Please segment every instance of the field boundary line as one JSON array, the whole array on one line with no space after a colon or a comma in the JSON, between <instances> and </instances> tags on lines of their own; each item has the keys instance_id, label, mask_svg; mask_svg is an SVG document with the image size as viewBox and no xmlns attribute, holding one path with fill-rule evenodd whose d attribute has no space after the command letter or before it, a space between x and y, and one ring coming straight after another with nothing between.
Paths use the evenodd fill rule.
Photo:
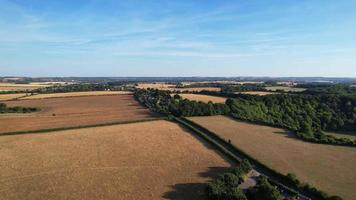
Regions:
<instances>
[{"instance_id":1,"label":"field boundary line","mask_svg":"<svg viewBox=\"0 0 356 200\"><path fill-rule=\"evenodd\" d=\"M135 123L146 122L162 120L167 119L164 117L155 117L157 118L152 118L137 120L124 121L108 123L95 124L78 126L66 127L53 128L47 129L43 129L27 131L20 131L12 132L0 133L0 137L3 136L17 135L30 134L38 134L50 132L61 131L79 129L91 128L98 127L110 126L114 125L129 124Z\"/></svg>"},{"instance_id":2,"label":"field boundary line","mask_svg":"<svg viewBox=\"0 0 356 200\"><path fill-rule=\"evenodd\" d=\"M313 196L312 200L313 199L319 199L297 187L287 184L287 182L284 175L276 171L261 163L261 162L254 158L219 136L215 133L193 122L188 119L183 117L179 118L174 117L173 119L182 125L200 136L208 142L208 143L213 144L214 147L228 157L233 159L234 161L238 163L242 160L245 159L249 160L256 170L260 172L264 176L268 177L273 184L285 189L291 193L297 194L304 199L311 199L306 196Z\"/></svg>"}]
</instances>

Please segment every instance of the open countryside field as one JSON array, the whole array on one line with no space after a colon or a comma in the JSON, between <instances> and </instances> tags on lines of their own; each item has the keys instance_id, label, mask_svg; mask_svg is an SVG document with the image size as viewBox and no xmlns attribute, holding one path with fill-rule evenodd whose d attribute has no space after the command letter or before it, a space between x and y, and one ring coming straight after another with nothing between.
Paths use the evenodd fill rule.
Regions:
<instances>
[{"instance_id":1,"label":"open countryside field","mask_svg":"<svg viewBox=\"0 0 356 200\"><path fill-rule=\"evenodd\" d=\"M86 92L77 92L59 93L42 94L38 94L25 97L21 98L22 99L38 99L51 98L66 97L70 97L89 96L94 96L107 95L111 95L128 94L132 94L132 92L126 91L90 91Z\"/></svg>"},{"instance_id":2,"label":"open countryside field","mask_svg":"<svg viewBox=\"0 0 356 200\"><path fill-rule=\"evenodd\" d=\"M0 94L0 101L5 101L14 99L22 97L26 97L25 96L30 94L27 93L18 93L14 94Z\"/></svg>"},{"instance_id":3,"label":"open countryside field","mask_svg":"<svg viewBox=\"0 0 356 200\"><path fill-rule=\"evenodd\" d=\"M248 91L246 92L238 92L235 94L243 94L256 95L261 96L270 95L277 94L279 93L272 92L258 91Z\"/></svg>"},{"instance_id":4,"label":"open countryside field","mask_svg":"<svg viewBox=\"0 0 356 200\"><path fill-rule=\"evenodd\" d=\"M13 91L32 90L40 88L52 86L49 84L39 84L41 83L35 84L24 84L6 83L0 83L0 91Z\"/></svg>"},{"instance_id":5,"label":"open countryside field","mask_svg":"<svg viewBox=\"0 0 356 200\"><path fill-rule=\"evenodd\" d=\"M211 148L197 139L178 125L167 121L157 121L72 130L54 132L47 134L30 134L0 137L0 196L4 199L12 200L23 199L86 199L90 200L105 199L122 200L133 199L137 200L168 199L206 199L202 196L207 181L225 171L231 165Z\"/></svg>"},{"instance_id":6,"label":"open countryside field","mask_svg":"<svg viewBox=\"0 0 356 200\"><path fill-rule=\"evenodd\" d=\"M356 149L353 147L345 147L329 145L308 143L295 138L282 129L241 122L222 116L213 116L211 117L193 117L189 119L205 127L226 139L230 139L233 144L245 152L271 168L281 172L285 174L290 173L295 173L300 180L310 183L320 189L330 194L335 194L347 199L352 200L356 199L356 175L355 171L356 161Z\"/></svg>"},{"instance_id":7,"label":"open countryside field","mask_svg":"<svg viewBox=\"0 0 356 200\"><path fill-rule=\"evenodd\" d=\"M192 94L179 94L182 98L196 101L201 101L207 103L210 101L214 103L225 103L225 102L227 98L221 97L212 96L208 95Z\"/></svg>"},{"instance_id":8,"label":"open countryside field","mask_svg":"<svg viewBox=\"0 0 356 200\"><path fill-rule=\"evenodd\" d=\"M0 133L46 129L79 126L87 125L133 121L152 118L153 116L148 109L144 108L134 99L133 95L126 95L97 96L75 97L39 99L11 101L5 103L10 107L16 106L31 107L37 107L41 109L41 111L28 114L0 114Z\"/></svg>"},{"instance_id":9,"label":"open countryside field","mask_svg":"<svg viewBox=\"0 0 356 200\"><path fill-rule=\"evenodd\" d=\"M222 88L212 87L201 87L183 88L174 88L177 86L172 84L158 83L141 83L135 88L144 89L151 88L155 89L171 91L189 92L197 92L205 90L208 91L220 91L221 89Z\"/></svg>"},{"instance_id":10,"label":"open countryside field","mask_svg":"<svg viewBox=\"0 0 356 200\"><path fill-rule=\"evenodd\" d=\"M267 90L272 91L282 90L286 92L301 92L307 90L304 88L291 87L285 86L272 86L270 87L266 87Z\"/></svg>"}]
</instances>

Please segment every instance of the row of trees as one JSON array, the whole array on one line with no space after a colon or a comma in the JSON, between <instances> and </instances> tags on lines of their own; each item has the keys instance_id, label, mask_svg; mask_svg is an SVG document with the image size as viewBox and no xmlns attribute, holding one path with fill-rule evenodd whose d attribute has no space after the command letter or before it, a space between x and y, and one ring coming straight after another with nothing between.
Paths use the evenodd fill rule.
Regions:
<instances>
[{"instance_id":1,"label":"row of trees","mask_svg":"<svg viewBox=\"0 0 356 200\"><path fill-rule=\"evenodd\" d=\"M38 108L30 107L22 107L18 106L14 107L7 107L7 105L3 103L0 103L0 113L27 113L39 111L39 109Z\"/></svg>"},{"instance_id":2,"label":"row of trees","mask_svg":"<svg viewBox=\"0 0 356 200\"><path fill-rule=\"evenodd\" d=\"M328 94L347 95L356 95L356 87L350 84L343 84L317 83L310 83L306 84L301 84L297 86L308 89L307 90L301 93L308 94Z\"/></svg>"},{"instance_id":3,"label":"row of trees","mask_svg":"<svg viewBox=\"0 0 356 200\"><path fill-rule=\"evenodd\" d=\"M356 131L356 98L348 96L330 95L270 95L266 96L244 95L239 95L234 98L229 98L226 103L230 108L232 116L239 119L260 123L286 128L296 132L299 137L306 140L314 142L349 145L356 145L356 142L346 138L336 138L332 136L324 134L323 131L338 131L342 130L347 131Z\"/></svg>"},{"instance_id":4,"label":"row of trees","mask_svg":"<svg viewBox=\"0 0 356 200\"><path fill-rule=\"evenodd\" d=\"M171 96L170 92L166 91L163 91L155 89L147 89L149 90L142 89L138 89L135 93L135 98L142 104L149 108L153 111L159 113L167 115L171 114L178 117L183 116L201 116L222 115L230 113L229 107L225 104L213 103L211 102L207 103L192 101L185 99L183 99L178 95Z\"/></svg>"}]
</instances>

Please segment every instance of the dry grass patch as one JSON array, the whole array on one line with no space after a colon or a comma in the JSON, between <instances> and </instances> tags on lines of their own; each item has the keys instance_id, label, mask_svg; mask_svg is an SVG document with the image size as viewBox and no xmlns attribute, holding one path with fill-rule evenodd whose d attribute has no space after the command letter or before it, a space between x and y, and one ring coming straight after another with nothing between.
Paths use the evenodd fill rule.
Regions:
<instances>
[{"instance_id":1,"label":"dry grass patch","mask_svg":"<svg viewBox=\"0 0 356 200\"><path fill-rule=\"evenodd\" d=\"M282 129L265 126L257 125L241 122L222 116L215 116L211 117L194 117L189 119L211 130L226 139L230 139L233 144L247 153L273 169L277 170L285 174L290 173L296 174L298 178L313 185L330 194L335 194L347 199L355 199L356 195L356 175L355 171L356 161L356 148L352 147L346 147L318 144L308 143L295 138Z\"/></svg>"},{"instance_id":2,"label":"dry grass patch","mask_svg":"<svg viewBox=\"0 0 356 200\"><path fill-rule=\"evenodd\" d=\"M179 94L182 98L196 101L201 101L207 103L210 101L214 103L225 103L226 99L227 98L221 97L212 96L208 95L192 94Z\"/></svg>"},{"instance_id":3,"label":"dry grass patch","mask_svg":"<svg viewBox=\"0 0 356 200\"><path fill-rule=\"evenodd\" d=\"M49 87L51 85L43 84L24 84L6 83L0 83L0 91L27 91L36 89L45 87Z\"/></svg>"},{"instance_id":4,"label":"dry grass patch","mask_svg":"<svg viewBox=\"0 0 356 200\"><path fill-rule=\"evenodd\" d=\"M17 93L15 94L0 94L0 101L5 101L15 99L22 97L24 97L30 94L26 93Z\"/></svg>"},{"instance_id":5,"label":"dry grass patch","mask_svg":"<svg viewBox=\"0 0 356 200\"><path fill-rule=\"evenodd\" d=\"M59 93L40 94L38 94L34 95L25 97L21 99L38 99L51 98L66 97L70 97L89 96L94 96L107 95L111 95L128 94L132 94L132 92L126 91L90 91L86 92L77 92Z\"/></svg>"},{"instance_id":6,"label":"dry grass patch","mask_svg":"<svg viewBox=\"0 0 356 200\"><path fill-rule=\"evenodd\" d=\"M0 133L46 129L78 126L129 121L152 118L153 117L149 110L143 107L136 101L132 95L114 95L110 96L97 96L75 97L58 98L38 99L29 100L9 101L5 103L10 107L16 106L31 107L38 107L42 111L29 114L0 114Z\"/></svg>"},{"instance_id":7,"label":"dry grass patch","mask_svg":"<svg viewBox=\"0 0 356 200\"><path fill-rule=\"evenodd\" d=\"M223 172L231 165L206 144L201 142L176 124L166 121L148 122L55 132L44 134L32 134L0 137L0 195L2 199L14 200L21 199L86 199L90 200L105 199L121 200L134 199L140 200L165 199L204 199L203 195L205 184L210 178Z\"/></svg>"}]
</instances>

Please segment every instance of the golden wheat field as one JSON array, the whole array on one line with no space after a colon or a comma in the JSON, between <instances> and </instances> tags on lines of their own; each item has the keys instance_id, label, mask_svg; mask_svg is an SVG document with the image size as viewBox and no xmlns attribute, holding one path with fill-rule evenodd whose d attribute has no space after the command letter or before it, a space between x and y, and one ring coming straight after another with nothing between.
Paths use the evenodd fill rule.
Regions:
<instances>
[{"instance_id":1,"label":"golden wheat field","mask_svg":"<svg viewBox=\"0 0 356 200\"><path fill-rule=\"evenodd\" d=\"M0 133L23 131L69 127L122 122L141 120L155 117L148 109L144 108L134 99L133 95L121 94L123 95L95 96L73 97L24 100L10 101L5 103L10 107L16 106L31 107L36 107L41 109L40 111L28 114L0 114Z\"/></svg>"},{"instance_id":2,"label":"golden wheat field","mask_svg":"<svg viewBox=\"0 0 356 200\"><path fill-rule=\"evenodd\" d=\"M207 103L210 101L214 103L225 103L225 102L227 98L214 96L207 95L193 94L179 94L182 98L196 101L201 101Z\"/></svg>"},{"instance_id":3,"label":"golden wheat field","mask_svg":"<svg viewBox=\"0 0 356 200\"><path fill-rule=\"evenodd\" d=\"M40 94L38 94L27 96L20 99L39 99L50 98L67 97L71 97L90 96L94 96L107 95L111 95L128 94L132 94L132 92L128 91L89 91L87 92L77 92L59 93Z\"/></svg>"},{"instance_id":4,"label":"golden wheat field","mask_svg":"<svg viewBox=\"0 0 356 200\"><path fill-rule=\"evenodd\" d=\"M22 97L24 97L30 94L26 93L16 93L14 94L0 94L0 101L5 101L15 99Z\"/></svg>"},{"instance_id":5,"label":"golden wheat field","mask_svg":"<svg viewBox=\"0 0 356 200\"><path fill-rule=\"evenodd\" d=\"M293 137L293 135L282 129L236 121L237 120L222 116L214 116L210 117L192 117L191 120L214 132L223 138L231 140L232 143L245 152L271 168L279 171L285 174L290 173L295 173L300 180L310 183L320 189L330 194L337 195L349 200L356 199L356 175L355 171L356 161L356 148L352 147L345 147L310 143L302 141Z\"/></svg>"},{"instance_id":6,"label":"golden wheat field","mask_svg":"<svg viewBox=\"0 0 356 200\"><path fill-rule=\"evenodd\" d=\"M226 170L231 165L207 144L203 143L175 123L160 120L158 121L137 123L45 133L8 136L0 136L0 198L9 200L28 199L82 199L93 200L102 199L125 200L131 199L140 200L165 199L192 199L196 200L205 199L203 194L206 182Z\"/></svg>"}]
</instances>

